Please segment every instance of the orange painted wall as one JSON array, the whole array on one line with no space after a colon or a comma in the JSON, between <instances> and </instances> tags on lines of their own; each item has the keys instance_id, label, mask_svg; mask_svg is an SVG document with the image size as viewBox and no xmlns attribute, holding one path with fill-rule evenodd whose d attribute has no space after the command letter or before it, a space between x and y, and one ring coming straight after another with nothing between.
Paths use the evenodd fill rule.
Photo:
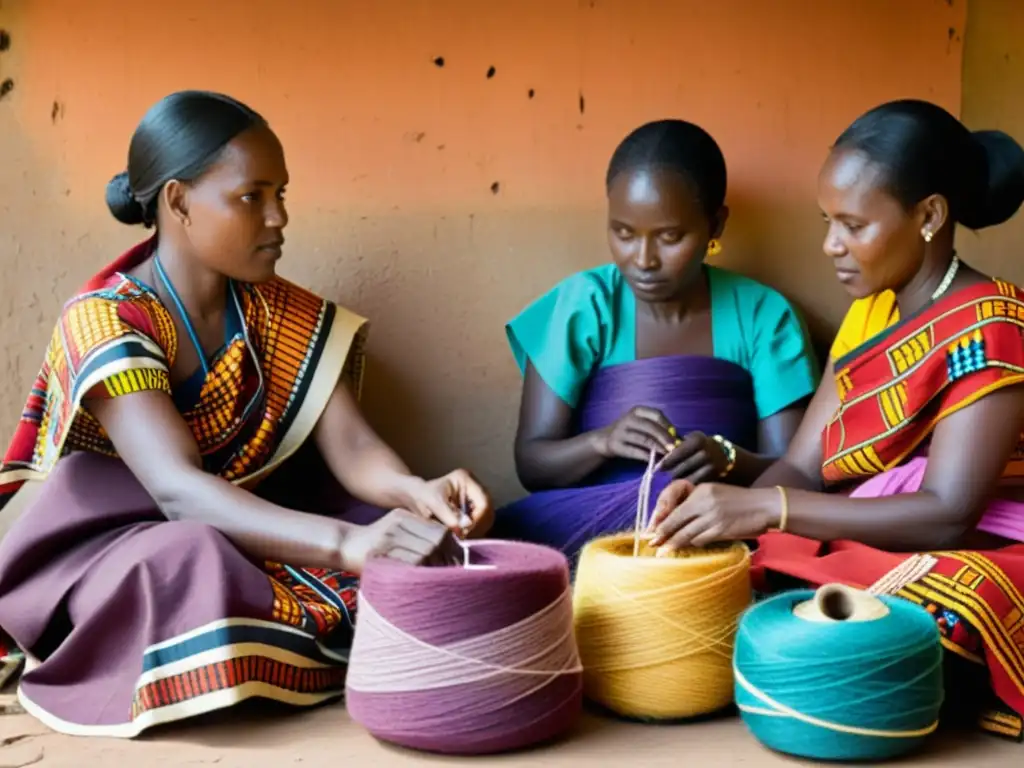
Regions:
<instances>
[{"instance_id":1,"label":"orange painted wall","mask_svg":"<svg viewBox=\"0 0 1024 768\"><path fill-rule=\"evenodd\" d=\"M0 56L0 77L16 81L0 111L0 433L12 429L62 301L92 271L143 234L115 224L103 207L104 184L124 166L128 136L147 105L171 90L189 87L220 89L249 102L268 117L284 141L293 177L286 275L373 318L367 409L381 430L421 472L438 472L455 463L469 463L504 499L517 492L510 453L520 383L504 342L502 322L559 278L605 260L603 175L610 152L625 133L644 120L676 115L700 122L720 140L729 161L731 218L721 262L777 285L804 306L819 338L830 333L847 304L820 249L821 226L814 199L815 174L830 142L854 116L884 99L923 96L958 111L965 0L863 0L855 4L814 0L662 0L529 0L483 3L478 0L308 0L287 4L274 0L185 0L151 9L127 0L0 0L0 26L10 31L13 48Z\"/></svg>"}]
</instances>

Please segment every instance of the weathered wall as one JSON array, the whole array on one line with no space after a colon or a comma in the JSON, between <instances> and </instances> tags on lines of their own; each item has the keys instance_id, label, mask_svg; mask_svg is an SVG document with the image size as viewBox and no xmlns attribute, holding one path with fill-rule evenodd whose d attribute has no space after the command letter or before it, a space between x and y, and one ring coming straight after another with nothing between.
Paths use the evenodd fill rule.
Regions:
<instances>
[{"instance_id":1,"label":"weathered wall","mask_svg":"<svg viewBox=\"0 0 1024 768\"><path fill-rule=\"evenodd\" d=\"M1024 101L1020 98L1024 90L1024 3L1017 0L972 0L968 7L965 42L962 85L962 118L971 129L1001 129L1024 143ZM1024 212L1005 224L976 233L965 232L960 235L958 246L962 255L983 270L1020 284L1024 283Z\"/></svg>"},{"instance_id":2,"label":"weathered wall","mask_svg":"<svg viewBox=\"0 0 1024 768\"><path fill-rule=\"evenodd\" d=\"M367 407L381 430L422 472L438 472L457 462L471 465L504 498L516 491L510 451L520 385L503 337L503 321L562 276L605 260L602 175L614 144L644 120L677 115L700 122L720 140L729 162L732 215L720 261L781 287L803 305L820 337L837 324L847 303L819 246L823 230L814 200L815 174L831 140L855 115L885 99L918 95L958 110L965 0L864 0L854 5L816 0L718 0L528 0L482 3L477 0L309 0L288 4L267 0L182 1L161 7L115 0L0 0L0 25L11 33L12 49L0 55L0 78L12 77L16 88L0 102L0 431L12 429L61 302L91 272L143 234L115 224L104 209L103 188L110 176L124 167L128 137L146 106L173 89L200 87L228 91L266 114L284 141L293 178L286 275L373 318Z\"/></svg>"}]
</instances>

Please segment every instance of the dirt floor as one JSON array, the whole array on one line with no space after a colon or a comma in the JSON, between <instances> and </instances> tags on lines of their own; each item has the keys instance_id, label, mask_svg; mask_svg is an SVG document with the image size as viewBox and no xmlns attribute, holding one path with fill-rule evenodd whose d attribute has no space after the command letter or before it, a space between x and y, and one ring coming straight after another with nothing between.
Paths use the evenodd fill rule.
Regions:
<instances>
[{"instance_id":1,"label":"dirt floor","mask_svg":"<svg viewBox=\"0 0 1024 768\"><path fill-rule=\"evenodd\" d=\"M215 765L219 768L256 768L300 765L318 768L364 768L466 764L471 760L423 755L381 745L349 719L342 704L333 704L314 711L272 710L246 707L205 721L170 727L135 741L67 737L53 733L26 714L0 715L0 768L18 768L31 765L52 768L84 768L105 765L138 768ZM509 755L472 759L473 764L482 766L575 765L650 768L687 765L715 768L796 765L793 761L768 752L756 743L734 716L690 725L650 726L628 723L587 714L574 733L561 742L536 750ZM973 768L1019 765L1024 757L1024 746L974 732L939 735L924 753L898 763L902 766L969 766Z\"/></svg>"}]
</instances>

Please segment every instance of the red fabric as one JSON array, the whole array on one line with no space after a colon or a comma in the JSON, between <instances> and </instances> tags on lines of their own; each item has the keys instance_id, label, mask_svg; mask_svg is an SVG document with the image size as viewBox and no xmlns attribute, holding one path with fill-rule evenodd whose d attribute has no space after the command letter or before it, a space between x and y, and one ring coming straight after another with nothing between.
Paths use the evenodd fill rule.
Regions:
<instances>
[{"instance_id":1,"label":"red fabric","mask_svg":"<svg viewBox=\"0 0 1024 768\"><path fill-rule=\"evenodd\" d=\"M946 648L969 659L983 661L989 671L993 692L1018 715L1024 712L1024 543L997 550L981 552L964 551L932 553L939 561L926 576L900 590L899 596L919 604L935 616ZM852 541L840 541L827 544L785 533L770 533L762 536L753 558L752 577L756 589L768 591L767 577L773 572L803 580L814 586L830 583L841 583L865 589L905 561L910 554L885 552Z\"/></svg>"}]
</instances>

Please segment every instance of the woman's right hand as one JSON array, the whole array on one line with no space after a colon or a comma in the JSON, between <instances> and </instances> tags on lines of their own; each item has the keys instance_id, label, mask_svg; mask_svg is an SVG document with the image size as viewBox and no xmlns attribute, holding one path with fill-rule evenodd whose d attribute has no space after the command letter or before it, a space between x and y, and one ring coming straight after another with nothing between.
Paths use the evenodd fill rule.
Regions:
<instances>
[{"instance_id":1,"label":"woman's right hand","mask_svg":"<svg viewBox=\"0 0 1024 768\"><path fill-rule=\"evenodd\" d=\"M666 454L672 451L677 444L678 435L668 419L659 410L638 405L610 426L598 431L597 452L606 459L618 458L647 461L652 451L658 454Z\"/></svg>"},{"instance_id":2,"label":"woman's right hand","mask_svg":"<svg viewBox=\"0 0 1024 768\"><path fill-rule=\"evenodd\" d=\"M416 565L446 565L461 557L462 553L450 531L435 521L425 519L409 511L397 509L388 513L376 522L366 526L354 526L348 531L341 548L342 570L360 575L369 559L376 557L384 557Z\"/></svg>"}]
</instances>

